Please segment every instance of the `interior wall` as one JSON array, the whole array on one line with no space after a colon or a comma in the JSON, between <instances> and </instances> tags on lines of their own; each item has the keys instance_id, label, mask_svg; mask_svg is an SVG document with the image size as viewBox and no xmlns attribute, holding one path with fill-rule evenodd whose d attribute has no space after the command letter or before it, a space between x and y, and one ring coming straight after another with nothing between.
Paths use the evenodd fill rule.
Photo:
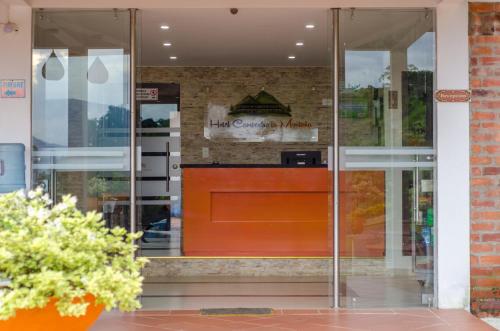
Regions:
<instances>
[{"instance_id":1,"label":"interior wall","mask_svg":"<svg viewBox=\"0 0 500 331\"><path fill-rule=\"evenodd\" d=\"M238 164L280 164L280 151L287 150L320 150L322 154L322 161L327 162L327 147L331 142L330 122L331 106L323 105L326 100L331 100L331 91L330 68L326 67L142 67L140 73L141 81L149 83L179 83L181 92L181 148L182 162L186 164L209 163L213 162ZM290 105L293 121L310 121L313 128L318 128L319 132L318 142L297 142L289 143L259 142L249 143L209 140L204 138L205 117L209 103L229 107L236 104L248 95L255 96L262 88L285 105ZM202 158L202 147L209 147L209 158ZM287 122L290 117L284 116L283 120Z\"/></svg>"}]
</instances>

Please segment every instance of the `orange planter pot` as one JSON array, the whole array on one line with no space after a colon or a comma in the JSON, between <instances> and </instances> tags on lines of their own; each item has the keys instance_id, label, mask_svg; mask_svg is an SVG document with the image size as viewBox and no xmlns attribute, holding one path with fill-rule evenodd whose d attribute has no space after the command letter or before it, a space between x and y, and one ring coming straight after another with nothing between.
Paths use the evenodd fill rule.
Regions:
<instances>
[{"instance_id":1,"label":"orange planter pot","mask_svg":"<svg viewBox=\"0 0 500 331\"><path fill-rule=\"evenodd\" d=\"M0 331L64 331L83 331L88 330L97 319L105 306L96 304L93 296L89 295L84 298L89 304L86 315L79 317L64 317L60 316L55 305L56 299L51 300L47 306L42 308L23 310L18 310L15 317L8 320L0 320Z\"/></svg>"}]
</instances>

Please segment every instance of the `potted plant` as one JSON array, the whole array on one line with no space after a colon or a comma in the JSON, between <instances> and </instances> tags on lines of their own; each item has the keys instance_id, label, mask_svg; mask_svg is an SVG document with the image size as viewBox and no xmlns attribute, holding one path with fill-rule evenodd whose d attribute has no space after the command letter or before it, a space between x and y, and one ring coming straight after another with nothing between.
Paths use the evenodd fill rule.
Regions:
<instances>
[{"instance_id":1,"label":"potted plant","mask_svg":"<svg viewBox=\"0 0 500 331\"><path fill-rule=\"evenodd\" d=\"M76 208L76 198L65 195L60 203L53 205L49 198L39 189L26 195L21 191L0 196L0 299L0 330L87 330L104 308L108 310L115 307L123 311L131 311L141 307L137 298L142 290L142 282L141 269L148 260L133 257L136 249L133 241L140 238L141 234L128 234L125 229L117 227L110 229L106 228L100 214L95 212L83 213Z\"/></svg>"}]
</instances>

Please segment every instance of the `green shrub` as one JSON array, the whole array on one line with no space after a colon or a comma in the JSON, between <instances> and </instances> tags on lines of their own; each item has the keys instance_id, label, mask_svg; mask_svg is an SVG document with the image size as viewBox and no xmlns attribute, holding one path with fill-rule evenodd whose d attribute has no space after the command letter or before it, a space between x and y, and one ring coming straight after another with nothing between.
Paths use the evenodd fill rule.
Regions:
<instances>
[{"instance_id":1,"label":"green shrub","mask_svg":"<svg viewBox=\"0 0 500 331\"><path fill-rule=\"evenodd\" d=\"M141 258L134 258L136 247L133 242L141 237L141 233L128 234L126 230L118 227L111 229L106 228L101 215L95 212L83 213L76 208L76 198L68 196L63 197L62 202L52 206L50 199L39 190L29 192L27 196L21 191L0 196L0 277L6 284L0 290L0 319L7 319L14 316L17 309L43 308L53 298L57 299L56 306L61 316L80 316L85 314L88 303L80 300L87 294L94 295L97 304L104 304L107 310L116 307L123 311L131 311L141 307L137 298L142 290L142 282L141 269L148 260Z\"/></svg>"}]
</instances>

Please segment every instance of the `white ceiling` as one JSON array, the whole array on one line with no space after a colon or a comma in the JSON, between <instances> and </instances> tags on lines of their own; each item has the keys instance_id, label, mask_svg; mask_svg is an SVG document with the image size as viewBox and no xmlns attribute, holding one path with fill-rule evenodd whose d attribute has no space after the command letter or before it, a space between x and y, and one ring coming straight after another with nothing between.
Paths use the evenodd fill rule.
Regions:
<instances>
[{"instance_id":1,"label":"white ceiling","mask_svg":"<svg viewBox=\"0 0 500 331\"><path fill-rule=\"evenodd\" d=\"M228 9L161 9L157 10L142 10L140 19L142 23L141 40L142 49L141 64L145 66L162 66L166 65L187 66L273 66L302 65L319 66L329 64L328 45L329 38L327 24L329 11L325 9L240 9L237 15L232 15ZM160 30L162 23L171 26L169 30ZM305 28L305 24L314 24L315 28L310 30ZM296 47L296 41L304 41L304 47ZM164 47L163 42L172 42L172 47ZM292 61L288 60L288 55L295 55L296 59ZM177 56L177 61L170 61L169 56Z\"/></svg>"},{"instance_id":2,"label":"white ceiling","mask_svg":"<svg viewBox=\"0 0 500 331\"><path fill-rule=\"evenodd\" d=\"M262 9L248 8L239 10L238 14L232 15L228 9L161 9L140 11L140 35L141 55L140 65L145 66L326 66L330 64L329 50L332 37L329 9L275 9ZM373 11L355 10L353 16L348 9L341 12L341 30L342 46L352 50L374 50L405 49L426 32L432 30L433 20L431 11L427 13L423 10ZM315 24L315 29L306 29L305 24ZM159 29L164 23L171 28L167 30ZM305 43L303 47L296 47L297 40ZM172 43L171 47L163 47L164 42ZM292 61L288 59L289 54L297 57ZM176 56L178 60L172 61L169 56Z\"/></svg>"},{"instance_id":3,"label":"white ceiling","mask_svg":"<svg viewBox=\"0 0 500 331\"><path fill-rule=\"evenodd\" d=\"M150 9L140 10L138 20L140 51L138 65L145 66L328 66L331 59L329 48L332 40L332 29L329 9L307 8L267 9L241 8L237 15L232 15L228 8L196 9ZM69 48L73 54L86 54L88 48L128 48L129 39L128 32L129 20L127 11L82 11L46 11L36 14L35 44L39 48ZM350 10L342 10L341 15L341 46L351 50L376 50L405 49L433 26L433 13L422 10L399 10L395 11L379 10L355 10L352 16ZM305 24L315 24L315 29L306 29ZM299 40L305 45L299 48L294 44ZM159 29L164 23L171 28L167 30ZM166 42L173 43L169 48L162 45ZM295 55L295 60L288 60L289 55ZM172 61L169 56L176 56L178 60Z\"/></svg>"}]
</instances>

